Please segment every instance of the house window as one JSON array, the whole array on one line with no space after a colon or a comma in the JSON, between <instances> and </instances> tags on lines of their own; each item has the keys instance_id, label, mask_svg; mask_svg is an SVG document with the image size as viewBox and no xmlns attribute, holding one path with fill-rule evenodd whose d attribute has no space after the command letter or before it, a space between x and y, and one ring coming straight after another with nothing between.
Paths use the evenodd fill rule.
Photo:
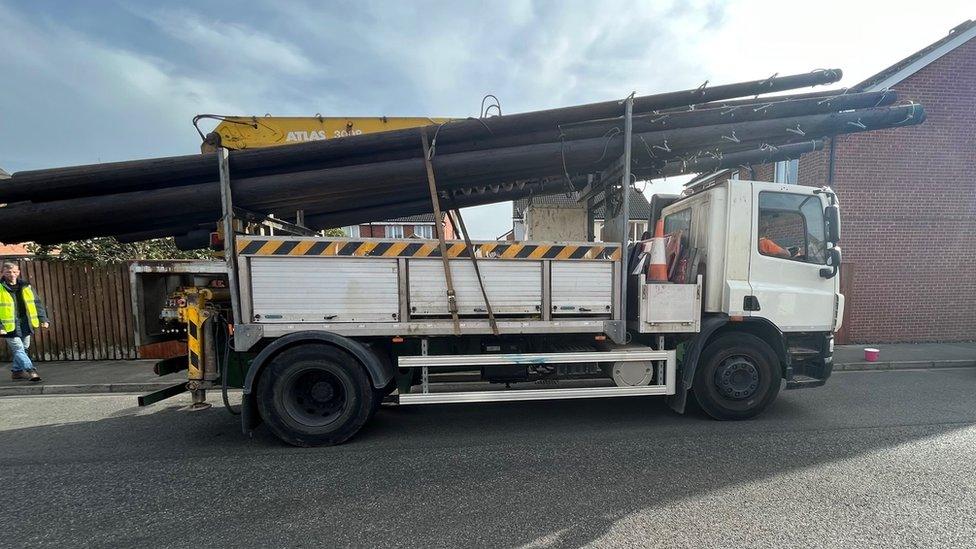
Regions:
<instances>
[{"instance_id":1,"label":"house window","mask_svg":"<svg viewBox=\"0 0 976 549\"><path fill-rule=\"evenodd\" d=\"M386 238L404 238L404 225L388 225L386 228Z\"/></svg>"},{"instance_id":2,"label":"house window","mask_svg":"<svg viewBox=\"0 0 976 549\"><path fill-rule=\"evenodd\" d=\"M647 229L647 223L643 221L630 221L630 240L635 241L640 240L642 235Z\"/></svg>"},{"instance_id":3,"label":"house window","mask_svg":"<svg viewBox=\"0 0 976 549\"><path fill-rule=\"evenodd\" d=\"M774 178L774 182L777 183L796 184L798 181L798 159L775 162Z\"/></svg>"},{"instance_id":4,"label":"house window","mask_svg":"<svg viewBox=\"0 0 976 549\"><path fill-rule=\"evenodd\" d=\"M434 227L431 225L415 225L414 228L414 235L419 238L429 239L433 239L433 231Z\"/></svg>"},{"instance_id":5,"label":"house window","mask_svg":"<svg viewBox=\"0 0 976 549\"><path fill-rule=\"evenodd\" d=\"M629 229L629 238L633 241L639 240L640 238L647 229L647 221L637 221L631 220L628 225ZM604 222L601 220L596 220L594 223L594 242L602 242L604 226Z\"/></svg>"},{"instance_id":6,"label":"house window","mask_svg":"<svg viewBox=\"0 0 976 549\"><path fill-rule=\"evenodd\" d=\"M354 226L346 226L341 228L344 236L351 238L360 238L360 227L357 225Z\"/></svg>"}]
</instances>

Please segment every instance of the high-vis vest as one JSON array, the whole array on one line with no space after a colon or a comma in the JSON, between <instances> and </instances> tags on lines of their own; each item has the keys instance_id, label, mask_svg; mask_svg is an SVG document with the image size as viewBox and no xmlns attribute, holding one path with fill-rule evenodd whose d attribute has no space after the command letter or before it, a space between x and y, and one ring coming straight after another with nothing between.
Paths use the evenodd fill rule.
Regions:
<instances>
[{"instance_id":1,"label":"high-vis vest","mask_svg":"<svg viewBox=\"0 0 976 549\"><path fill-rule=\"evenodd\" d=\"M16 330L16 311L15 296L5 288L0 288L0 324L5 332L12 332ZM30 324L34 328L39 327L39 320L33 292L29 285L24 285L21 289L23 298Z\"/></svg>"}]
</instances>

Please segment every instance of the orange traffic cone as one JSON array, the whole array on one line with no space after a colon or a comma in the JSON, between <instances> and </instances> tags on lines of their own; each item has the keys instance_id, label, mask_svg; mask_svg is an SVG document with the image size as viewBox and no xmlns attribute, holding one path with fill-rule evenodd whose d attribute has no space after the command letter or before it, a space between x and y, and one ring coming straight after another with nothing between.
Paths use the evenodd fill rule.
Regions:
<instances>
[{"instance_id":1,"label":"orange traffic cone","mask_svg":"<svg viewBox=\"0 0 976 549\"><path fill-rule=\"evenodd\" d=\"M664 282L668 281L666 253L666 240L664 236L664 224L663 219L659 219L656 224L650 259L650 264L648 270L648 277L650 281L660 282Z\"/></svg>"}]
</instances>

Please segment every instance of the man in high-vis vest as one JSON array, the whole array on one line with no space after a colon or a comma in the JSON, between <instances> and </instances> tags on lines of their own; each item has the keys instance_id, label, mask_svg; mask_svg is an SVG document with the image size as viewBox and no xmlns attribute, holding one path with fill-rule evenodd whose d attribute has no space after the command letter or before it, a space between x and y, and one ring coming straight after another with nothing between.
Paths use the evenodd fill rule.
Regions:
<instances>
[{"instance_id":1,"label":"man in high-vis vest","mask_svg":"<svg viewBox=\"0 0 976 549\"><path fill-rule=\"evenodd\" d=\"M4 262L0 271L0 337L5 338L13 359L12 368L12 377L13 381L24 380L38 382L41 378L27 353L34 330L38 328L48 328L49 324L45 308L29 283L20 278L20 270L18 264L13 262Z\"/></svg>"}]
</instances>

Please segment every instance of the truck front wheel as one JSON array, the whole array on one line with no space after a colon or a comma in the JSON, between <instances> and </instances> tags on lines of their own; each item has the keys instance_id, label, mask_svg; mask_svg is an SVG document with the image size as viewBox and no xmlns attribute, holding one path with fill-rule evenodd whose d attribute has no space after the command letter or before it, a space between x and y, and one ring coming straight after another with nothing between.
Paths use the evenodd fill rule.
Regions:
<instances>
[{"instance_id":1,"label":"truck front wheel","mask_svg":"<svg viewBox=\"0 0 976 549\"><path fill-rule=\"evenodd\" d=\"M346 352L328 345L308 344L288 349L272 359L262 373L258 384L257 401L260 414L272 432L283 441L296 446L313 446L341 444L357 433L370 417L375 396L369 377L362 365Z\"/></svg>"},{"instance_id":2,"label":"truck front wheel","mask_svg":"<svg viewBox=\"0 0 976 549\"><path fill-rule=\"evenodd\" d=\"M782 375L777 356L767 343L754 335L742 333L728 333L720 336L706 347L696 370L693 386L694 395L701 408L711 417L721 420L747 419L756 416L774 401L780 389Z\"/></svg>"}]
</instances>

